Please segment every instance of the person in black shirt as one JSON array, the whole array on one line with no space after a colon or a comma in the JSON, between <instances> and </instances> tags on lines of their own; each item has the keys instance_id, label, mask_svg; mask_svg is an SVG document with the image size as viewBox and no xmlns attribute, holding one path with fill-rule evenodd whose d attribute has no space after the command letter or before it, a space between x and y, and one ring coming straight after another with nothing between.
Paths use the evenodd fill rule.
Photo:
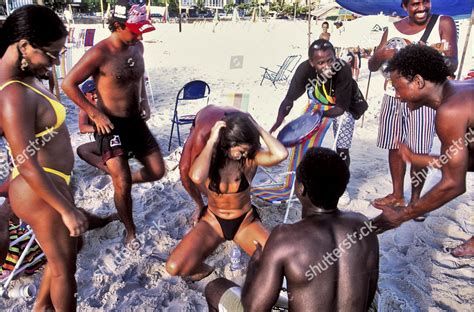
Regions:
<instances>
[{"instance_id":1,"label":"person in black shirt","mask_svg":"<svg viewBox=\"0 0 474 312\"><path fill-rule=\"evenodd\" d=\"M333 118L333 128L335 137L338 130L340 121L342 123L339 135L337 139L336 149L349 168L350 162L349 150L351 146L355 120L354 119L354 112L351 112L351 103L353 88L357 88L357 84L353 83L351 66L342 60L335 57L335 49L329 41L322 39L318 39L311 44L308 53L309 59L299 65L291 81L289 89L279 108L278 116L275 123L270 130L270 134L280 127L284 119L289 113L293 106L294 101L298 99L306 91L310 100L321 102L323 105L328 105L331 109L323 111L322 117Z\"/></svg>"}]
</instances>

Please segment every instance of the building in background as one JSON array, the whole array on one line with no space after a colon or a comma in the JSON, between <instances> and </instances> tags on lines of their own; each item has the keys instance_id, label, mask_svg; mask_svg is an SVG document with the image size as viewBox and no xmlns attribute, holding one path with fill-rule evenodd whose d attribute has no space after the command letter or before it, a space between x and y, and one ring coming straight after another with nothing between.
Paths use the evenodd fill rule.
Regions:
<instances>
[{"instance_id":1,"label":"building in background","mask_svg":"<svg viewBox=\"0 0 474 312\"><path fill-rule=\"evenodd\" d=\"M255 1L251 0L203 0L204 4L204 7L209 8L217 9L221 9L228 4L232 4L251 3ZM181 6L184 8L188 8L198 6L199 0L181 0ZM331 3L335 3L335 0L311 0L312 5L317 7L318 6L327 4ZM283 2L286 4L292 4L297 3L301 6L307 5L307 0L287 0ZM259 3L264 4L273 3L278 1L276 0L258 0Z\"/></svg>"}]
</instances>

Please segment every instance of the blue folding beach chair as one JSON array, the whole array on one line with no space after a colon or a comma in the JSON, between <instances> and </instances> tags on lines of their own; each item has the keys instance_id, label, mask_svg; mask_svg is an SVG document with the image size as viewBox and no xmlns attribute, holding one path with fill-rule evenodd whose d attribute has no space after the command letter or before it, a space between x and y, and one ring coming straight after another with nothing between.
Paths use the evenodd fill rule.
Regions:
<instances>
[{"instance_id":1,"label":"blue folding beach chair","mask_svg":"<svg viewBox=\"0 0 474 312\"><path fill-rule=\"evenodd\" d=\"M181 146L181 140L179 127L180 125L191 124L193 123L196 115L194 114L180 115L178 111L178 106L180 102L187 101L191 101L203 99L207 99L206 104L207 105L209 101L210 87L206 82L199 80L195 80L185 84L180 90L177 95L174 110L172 121L172 125L170 135L168 150L170 150L171 143L174 129L175 125L177 130L178 140L179 145Z\"/></svg>"}]
</instances>

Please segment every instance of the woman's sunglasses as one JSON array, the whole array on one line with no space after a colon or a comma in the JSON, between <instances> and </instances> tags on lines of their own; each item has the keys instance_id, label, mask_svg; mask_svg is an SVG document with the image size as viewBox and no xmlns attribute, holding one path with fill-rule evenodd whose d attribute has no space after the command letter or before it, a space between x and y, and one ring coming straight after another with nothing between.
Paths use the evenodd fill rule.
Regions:
<instances>
[{"instance_id":1,"label":"woman's sunglasses","mask_svg":"<svg viewBox=\"0 0 474 312\"><path fill-rule=\"evenodd\" d=\"M35 44L30 42L30 45L34 48L39 50L42 52L52 60L54 61L58 59L59 57L64 55L67 51L67 49L65 46L61 51L57 52L52 52L48 51L41 47Z\"/></svg>"}]
</instances>

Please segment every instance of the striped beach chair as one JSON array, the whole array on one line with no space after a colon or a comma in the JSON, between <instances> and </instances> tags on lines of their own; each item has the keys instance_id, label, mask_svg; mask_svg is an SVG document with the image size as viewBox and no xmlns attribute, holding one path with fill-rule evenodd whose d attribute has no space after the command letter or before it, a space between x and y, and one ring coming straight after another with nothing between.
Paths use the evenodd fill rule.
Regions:
<instances>
[{"instance_id":1,"label":"striped beach chair","mask_svg":"<svg viewBox=\"0 0 474 312\"><path fill-rule=\"evenodd\" d=\"M9 228L10 236L10 242L8 254L5 263L0 269L0 296L2 297L7 293L10 282L16 277L23 272L27 274L34 274L46 261L45 255L42 251L31 228L27 225L23 223L16 225L10 222Z\"/></svg>"},{"instance_id":2,"label":"striped beach chair","mask_svg":"<svg viewBox=\"0 0 474 312\"><path fill-rule=\"evenodd\" d=\"M290 151L290 155L288 169L284 174L286 176L283 183L260 186L253 187L251 191L253 196L272 204L278 204L287 203L287 206L283 223L287 222L288 217L294 197L294 187L296 175L296 169L308 148L321 146L325 135L333 120L329 118L323 118L320 128L310 139L294 147ZM319 110L328 110L330 107L317 101L310 101L304 112L306 113Z\"/></svg>"},{"instance_id":3,"label":"striped beach chair","mask_svg":"<svg viewBox=\"0 0 474 312\"><path fill-rule=\"evenodd\" d=\"M85 48L89 48L93 46L94 44L94 40L96 29L86 29L85 31L84 42L84 46Z\"/></svg>"}]
</instances>

